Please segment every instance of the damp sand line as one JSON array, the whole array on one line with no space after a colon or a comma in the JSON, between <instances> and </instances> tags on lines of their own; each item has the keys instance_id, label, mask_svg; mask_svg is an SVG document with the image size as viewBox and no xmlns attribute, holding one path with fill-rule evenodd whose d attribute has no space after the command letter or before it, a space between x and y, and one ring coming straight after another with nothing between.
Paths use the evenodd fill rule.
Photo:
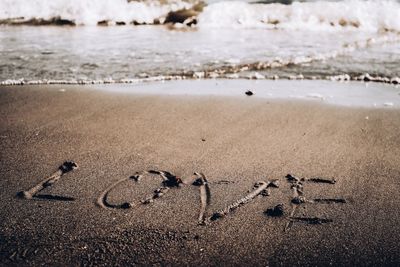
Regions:
<instances>
[{"instance_id":1,"label":"damp sand line","mask_svg":"<svg viewBox=\"0 0 400 267\"><path fill-rule=\"evenodd\" d=\"M46 188L51 186L57 182L62 176L78 168L78 166L75 162L71 161L66 161L60 166L59 166L58 170L48 177L47 177L37 184L31 188L25 191L21 191L17 193L17 197L18 196L25 199L31 199L34 197L44 199L48 199L59 200L70 201L75 199L68 197L55 196L49 195L37 195L39 192Z\"/></svg>"}]
</instances>

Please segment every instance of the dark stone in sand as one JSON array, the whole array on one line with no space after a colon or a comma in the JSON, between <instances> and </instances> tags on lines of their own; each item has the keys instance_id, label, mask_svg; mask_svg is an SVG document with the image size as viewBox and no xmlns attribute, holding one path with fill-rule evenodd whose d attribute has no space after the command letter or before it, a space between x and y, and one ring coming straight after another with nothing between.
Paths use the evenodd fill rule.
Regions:
<instances>
[{"instance_id":1,"label":"dark stone in sand","mask_svg":"<svg viewBox=\"0 0 400 267\"><path fill-rule=\"evenodd\" d=\"M279 188L280 184L279 180L277 179L273 180L269 183L268 187L269 186L270 187Z\"/></svg>"},{"instance_id":2,"label":"dark stone in sand","mask_svg":"<svg viewBox=\"0 0 400 267\"><path fill-rule=\"evenodd\" d=\"M270 190L268 189L263 190L260 194L262 196L270 196Z\"/></svg>"},{"instance_id":3,"label":"dark stone in sand","mask_svg":"<svg viewBox=\"0 0 400 267\"><path fill-rule=\"evenodd\" d=\"M286 177L287 178L289 182L299 182L300 180L299 178L290 174L287 174Z\"/></svg>"},{"instance_id":4,"label":"dark stone in sand","mask_svg":"<svg viewBox=\"0 0 400 267\"><path fill-rule=\"evenodd\" d=\"M132 204L127 202L126 202L122 204L121 207L123 209L128 209L132 207Z\"/></svg>"},{"instance_id":5,"label":"dark stone in sand","mask_svg":"<svg viewBox=\"0 0 400 267\"><path fill-rule=\"evenodd\" d=\"M66 173L78 168L78 166L75 162L71 161L67 161L63 163L58 169L62 171L62 173Z\"/></svg>"},{"instance_id":6,"label":"dark stone in sand","mask_svg":"<svg viewBox=\"0 0 400 267\"><path fill-rule=\"evenodd\" d=\"M218 220L218 219L223 217L223 215L221 213L217 212L213 214L210 219L212 221Z\"/></svg>"},{"instance_id":7,"label":"dark stone in sand","mask_svg":"<svg viewBox=\"0 0 400 267\"><path fill-rule=\"evenodd\" d=\"M279 217L284 215L284 206L283 204L279 204L275 206L275 207L267 209L265 213L267 215L273 217Z\"/></svg>"},{"instance_id":8,"label":"dark stone in sand","mask_svg":"<svg viewBox=\"0 0 400 267\"><path fill-rule=\"evenodd\" d=\"M249 90L245 92L246 95L251 96L254 94L252 91Z\"/></svg>"},{"instance_id":9,"label":"dark stone in sand","mask_svg":"<svg viewBox=\"0 0 400 267\"><path fill-rule=\"evenodd\" d=\"M291 202L294 204L301 204L306 202L306 201L305 197L299 196L298 197L294 197Z\"/></svg>"},{"instance_id":10,"label":"dark stone in sand","mask_svg":"<svg viewBox=\"0 0 400 267\"><path fill-rule=\"evenodd\" d=\"M195 180L192 184L196 186L200 186L204 184L204 182L202 178L199 178Z\"/></svg>"},{"instance_id":11,"label":"dark stone in sand","mask_svg":"<svg viewBox=\"0 0 400 267\"><path fill-rule=\"evenodd\" d=\"M180 178L177 178L172 180L163 181L163 184L169 187L179 187L179 186L182 182Z\"/></svg>"},{"instance_id":12,"label":"dark stone in sand","mask_svg":"<svg viewBox=\"0 0 400 267\"><path fill-rule=\"evenodd\" d=\"M180 187L178 186L184 182L180 179L181 178L175 176L168 172L164 172L164 173L168 180L164 181L163 180L163 184L169 187Z\"/></svg>"}]
</instances>

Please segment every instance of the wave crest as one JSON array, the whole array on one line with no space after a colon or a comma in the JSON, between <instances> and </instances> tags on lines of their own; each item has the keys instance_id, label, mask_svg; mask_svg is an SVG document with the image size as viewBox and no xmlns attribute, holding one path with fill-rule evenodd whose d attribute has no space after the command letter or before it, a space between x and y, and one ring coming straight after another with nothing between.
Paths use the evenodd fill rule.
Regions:
<instances>
[{"instance_id":1,"label":"wave crest","mask_svg":"<svg viewBox=\"0 0 400 267\"><path fill-rule=\"evenodd\" d=\"M201 27L261 27L291 29L326 30L349 28L373 31L389 30L400 32L400 22L399 18L400 10L400 3L393 0L385 0L381 1L371 0L346 0L338 2L326 2L322 1L314 2L296 2L290 5L276 4L253 4L242 2L222 2L216 3L205 8L204 12L199 17L199 23Z\"/></svg>"},{"instance_id":2,"label":"wave crest","mask_svg":"<svg viewBox=\"0 0 400 267\"><path fill-rule=\"evenodd\" d=\"M198 27L202 28L215 27L226 27L231 28L242 27L299 30L335 30L348 29L368 31L391 31L400 32L400 2L395 0L346 0L335 2L316 1L308 2L298 2L288 5L278 3L268 4L242 2L238 1L226 1L213 3L200 10L195 9L200 0L148 0L144 1L108 0L1 0L0 4L0 24L22 24L45 25L49 24L72 25L96 25L157 24L165 22L181 23L190 17L196 17L190 24L198 23ZM178 17L178 20L168 21L170 17ZM169 13L179 10L183 12L174 14Z\"/></svg>"},{"instance_id":3,"label":"wave crest","mask_svg":"<svg viewBox=\"0 0 400 267\"><path fill-rule=\"evenodd\" d=\"M83 25L96 25L100 22L120 23L129 24L135 22L139 24L153 24L155 19L165 16L168 12L191 7L190 1L175 0L153 1L140 1L114 0L14 0L2 0L0 3L0 21L4 24L28 24L42 21L44 25L58 18L70 22L70 24Z\"/></svg>"}]
</instances>

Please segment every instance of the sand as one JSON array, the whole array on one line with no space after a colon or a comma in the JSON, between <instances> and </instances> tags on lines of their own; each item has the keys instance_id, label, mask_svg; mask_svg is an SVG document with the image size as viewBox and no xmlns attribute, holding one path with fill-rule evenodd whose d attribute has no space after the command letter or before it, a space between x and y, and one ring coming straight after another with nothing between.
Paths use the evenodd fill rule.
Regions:
<instances>
[{"instance_id":1,"label":"sand","mask_svg":"<svg viewBox=\"0 0 400 267\"><path fill-rule=\"evenodd\" d=\"M0 266L152 265L305 266L309 265L386 266L400 264L400 193L400 109L338 107L314 102L262 99L251 96L166 96L108 92L69 86L38 86L4 87L0 87L0 157ZM269 187L269 196L256 196L222 218L199 226L198 221L206 190L189 182L194 172L203 173L208 183L210 200L205 211L205 218L251 193L256 182L278 179L280 188ZM294 193L286 174L309 178L318 177L336 180L334 184L303 181L303 196L310 201L320 198L344 199L345 203L307 203L297 206L290 203ZM79 168L63 175L58 181L37 194L49 197L26 199L17 197L18 192L32 187L54 172L66 160L77 162ZM167 171L188 183L177 187L172 187L161 197L146 205L139 202L153 195L153 190L162 186L160 175L145 173L139 182L129 178L137 172L149 170ZM105 188L122 179L126 179L108 193L107 202L113 204L133 202L131 209L102 208L95 203ZM284 216L268 216L265 211L283 203ZM299 220L289 224L293 207L297 207L291 217L311 219L307 222Z\"/></svg>"}]
</instances>

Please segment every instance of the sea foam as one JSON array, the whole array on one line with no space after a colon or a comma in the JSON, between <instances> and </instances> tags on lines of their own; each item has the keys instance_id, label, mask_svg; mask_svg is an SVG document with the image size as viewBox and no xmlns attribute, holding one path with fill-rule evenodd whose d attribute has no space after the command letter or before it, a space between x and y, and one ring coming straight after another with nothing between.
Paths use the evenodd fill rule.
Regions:
<instances>
[{"instance_id":1,"label":"sea foam","mask_svg":"<svg viewBox=\"0 0 400 267\"><path fill-rule=\"evenodd\" d=\"M0 20L19 19L26 21L34 19L50 20L58 17L65 20L71 21L75 24L80 25L97 25L100 21L123 22L128 24L134 21L140 23L145 23L152 24L154 20L166 14L171 11L190 7L190 3L183 1L166 1L165 5L157 1L138 2L123 0L28 0L0 0Z\"/></svg>"},{"instance_id":2,"label":"sea foam","mask_svg":"<svg viewBox=\"0 0 400 267\"><path fill-rule=\"evenodd\" d=\"M219 2L208 6L199 17L199 23L201 27L258 27L279 28L301 30L323 30L354 29L366 31L384 31L382 30L400 31L400 2L392 0L381 0L383 1L371 0L366 1L360 0L343 0L345 1L333 2L318 1L316 2L295 2L291 5L275 4L253 4L237 1L231 1Z\"/></svg>"},{"instance_id":3,"label":"sea foam","mask_svg":"<svg viewBox=\"0 0 400 267\"><path fill-rule=\"evenodd\" d=\"M259 27L301 30L338 30L347 29L367 31L391 31L400 32L400 2L395 0L344 0L335 2L328 1L295 2L290 5L276 4L254 4L242 1L223 1L217 2L211 1L198 16L198 27L248 27L255 28ZM115 0L0 0L0 22L4 23L8 21L27 22L34 20L52 21L56 18L69 21L77 25L96 25L100 22L111 22L108 24L150 24L162 22L170 11L191 8L194 3L199 2L194 0L157 0L137 1Z\"/></svg>"}]
</instances>

